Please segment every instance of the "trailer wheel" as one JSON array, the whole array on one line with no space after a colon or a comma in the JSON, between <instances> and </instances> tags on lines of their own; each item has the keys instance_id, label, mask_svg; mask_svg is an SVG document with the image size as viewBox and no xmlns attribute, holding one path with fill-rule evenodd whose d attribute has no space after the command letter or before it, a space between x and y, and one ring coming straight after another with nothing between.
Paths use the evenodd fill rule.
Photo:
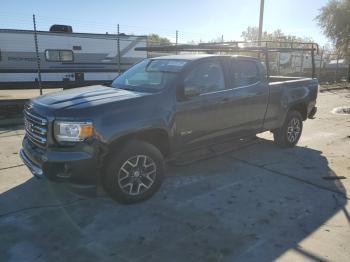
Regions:
<instances>
[{"instance_id":1,"label":"trailer wheel","mask_svg":"<svg viewBox=\"0 0 350 262\"><path fill-rule=\"evenodd\" d=\"M287 116L284 123L281 128L278 129L273 132L274 136L274 140L277 145L283 148L287 148L294 147L298 142L300 138L302 131L303 126L303 122L301 114L297 111L290 111L287 115Z\"/></svg>"},{"instance_id":2,"label":"trailer wheel","mask_svg":"<svg viewBox=\"0 0 350 262\"><path fill-rule=\"evenodd\" d=\"M164 168L163 157L160 151L156 147L149 143L137 140L135 140L127 143L119 152L113 153L110 157L103 175L102 180L104 189L112 198L121 203L130 204L140 202L150 198L153 194L157 192L161 185L164 175Z\"/></svg>"}]
</instances>

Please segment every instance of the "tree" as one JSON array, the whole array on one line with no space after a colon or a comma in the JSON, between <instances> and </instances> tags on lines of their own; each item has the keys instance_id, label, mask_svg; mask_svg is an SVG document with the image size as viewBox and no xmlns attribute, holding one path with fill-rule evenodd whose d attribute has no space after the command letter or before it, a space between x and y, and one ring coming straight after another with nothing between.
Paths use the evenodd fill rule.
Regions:
<instances>
[{"instance_id":1,"label":"tree","mask_svg":"<svg viewBox=\"0 0 350 262\"><path fill-rule=\"evenodd\" d=\"M281 29L278 29L273 32L269 33L265 31L262 34L262 36L261 40L266 41L274 41L279 42L277 41L296 42L313 42L313 39L308 37L298 37L291 35L285 35L282 31ZM249 26L246 30L242 32L241 37L243 37L244 41L254 41L258 40L258 37L259 31L258 27L253 27ZM278 44L278 46L282 47L284 45ZM291 46L289 45L287 44L287 46Z\"/></svg>"},{"instance_id":2,"label":"tree","mask_svg":"<svg viewBox=\"0 0 350 262\"><path fill-rule=\"evenodd\" d=\"M253 41L258 40L258 36L259 32L258 27L253 27L249 26L246 30L241 33L241 37L243 37L244 41ZM262 36L262 40L263 38L266 33L267 32L263 32Z\"/></svg>"},{"instance_id":3,"label":"tree","mask_svg":"<svg viewBox=\"0 0 350 262\"><path fill-rule=\"evenodd\" d=\"M171 44L171 42L168 38L159 36L158 34L151 34L149 35L148 36L148 44L151 46L163 45L167 45Z\"/></svg>"},{"instance_id":4,"label":"tree","mask_svg":"<svg viewBox=\"0 0 350 262\"><path fill-rule=\"evenodd\" d=\"M350 82L350 47L349 49L350 41L350 0L330 0L327 5L321 8L319 15L315 18L322 29L324 34L335 44L337 50L346 60L349 63L347 80Z\"/></svg>"},{"instance_id":5,"label":"tree","mask_svg":"<svg viewBox=\"0 0 350 262\"><path fill-rule=\"evenodd\" d=\"M291 35L287 35L283 33L281 29L278 29L270 33L265 31L263 31L261 39L263 41L273 41L267 43L267 46L271 48L277 47L284 48L282 47L288 48L292 47L296 48L300 47L301 49L307 47L303 44L298 44L298 42L307 43L312 43L313 39L309 37L299 37ZM242 32L241 37L246 41L257 41L258 39L259 31L258 27L249 26L246 30ZM280 53L276 52L269 52L269 61L271 62L270 66L270 70L277 70L279 74L279 58ZM247 52L241 53L241 54L251 56L255 54ZM258 56L261 60L261 54L256 54L257 58ZM301 52L301 56L305 53ZM265 43L262 44L265 45Z\"/></svg>"},{"instance_id":6,"label":"tree","mask_svg":"<svg viewBox=\"0 0 350 262\"><path fill-rule=\"evenodd\" d=\"M295 42L292 47L298 47L297 41L298 42L313 42L313 39L308 37L298 37L291 35L287 35L283 33L281 29L277 29L271 33L265 32L267 31L262 32L262 35L261 40L264 41L273 41L275 42L268 43L268 47L291 47L291 43L277 43L280 42ZM244 40L245 41L257 41L258 39L259 30L258 27L253 27L249 26L246 30L242 32L241 36ZM269 56L271 61L277 58L277 53L270 53ZM304 46L299 46L302 47L306 47Z\"/></svg>"}]
</instances>

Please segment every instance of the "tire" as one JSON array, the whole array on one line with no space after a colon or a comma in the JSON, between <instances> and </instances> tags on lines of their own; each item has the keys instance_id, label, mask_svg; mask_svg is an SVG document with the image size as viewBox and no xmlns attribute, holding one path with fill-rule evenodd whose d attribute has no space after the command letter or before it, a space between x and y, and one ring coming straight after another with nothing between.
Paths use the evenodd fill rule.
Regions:
<instances>
[{"instance_id":1,"label":"tire","mask_svg":"<svg viewBox=\"0 0 350 262\"><path fill-rule=\"evenodd\" d=\"M295 146L298 142L300 138L302 132L303 124L303 120L301 114L297 111L290 111L287 115L284 123L281 128L278 129L273 132L274 136L274 140L277 145L283 148L290 148Z\"/></svg>"},{"instance_id":2,"label":"tire","mask_svg":"<svg viewBox=\"0 0 350 262\"><path fill-rule=\"evenodd\" d=\"M143 201L154 195L160 187L162 183L164 175L164 166L163 157L160 151L153 145L142 141L135 140L127 143L119 152L115 152L110 156L102 177L102 183L105 190L113 199L121 203L131 204Z\"/></svg>"}]
</instances>

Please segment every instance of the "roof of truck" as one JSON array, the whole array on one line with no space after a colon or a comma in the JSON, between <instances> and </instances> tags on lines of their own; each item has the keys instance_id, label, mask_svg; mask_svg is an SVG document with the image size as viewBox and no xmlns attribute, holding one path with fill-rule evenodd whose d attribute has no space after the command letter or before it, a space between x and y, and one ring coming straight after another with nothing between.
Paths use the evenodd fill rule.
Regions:
<instances>
[{"instance_id":1,"label":"roof of truck","mask_svg":"<svg viewBox=\"0 0 350 262\"><path fill-rule=\"evenodd\" d=\"M190 60L192 61L210 57L232 57L241 58L252 59L257 60L257 58L248 56L236 55L224 55L206 54L180 54L178 55L170 55L157 57L151 58L154 59L171 59L186 60Z\"/></svg>"}]
</instances>

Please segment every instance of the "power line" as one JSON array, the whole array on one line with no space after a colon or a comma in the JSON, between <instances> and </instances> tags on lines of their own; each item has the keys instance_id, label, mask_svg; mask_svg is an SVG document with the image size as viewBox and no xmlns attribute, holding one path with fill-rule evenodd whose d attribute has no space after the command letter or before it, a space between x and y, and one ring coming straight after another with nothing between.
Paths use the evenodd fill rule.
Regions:
<instances>
[{"instance_id":1,"label":"power line","mask_svg":"<svg viewBox=\"0 0 350 262\"><path fill-rule=\"evenodd\" d=\"M114 32L116 23L110 24L96 23L96 21L79 19L73 18L65 19L57 17L36 15L36 19L37 27L42 30L45 28L49 28L52 24L59 23L68 23L76 21L77 25L73 25L73 30L75 26L80 31L84 31L91 32L92 30L96 32ZM176 31L168 28L157 27L157 28L138 25L134 25L120 24L120 27L121 32L129 32L135 30L138 34L142 34L139 29L143 29L149 33L145 34L153 33L157 33L163 37L171 38L174 43L176 40ZM7 22L12 21L18 25L24 26L29 29L31 22L24 13L13 13L9 14L8 12L0 11L0 14L5 14ZM200 41L203 37L206 39L216 37L209 34L201 34L201 33L178 30L182 34L184 39L191 38L191 40L200 38Z\"/></svg>"}]
</instances>

